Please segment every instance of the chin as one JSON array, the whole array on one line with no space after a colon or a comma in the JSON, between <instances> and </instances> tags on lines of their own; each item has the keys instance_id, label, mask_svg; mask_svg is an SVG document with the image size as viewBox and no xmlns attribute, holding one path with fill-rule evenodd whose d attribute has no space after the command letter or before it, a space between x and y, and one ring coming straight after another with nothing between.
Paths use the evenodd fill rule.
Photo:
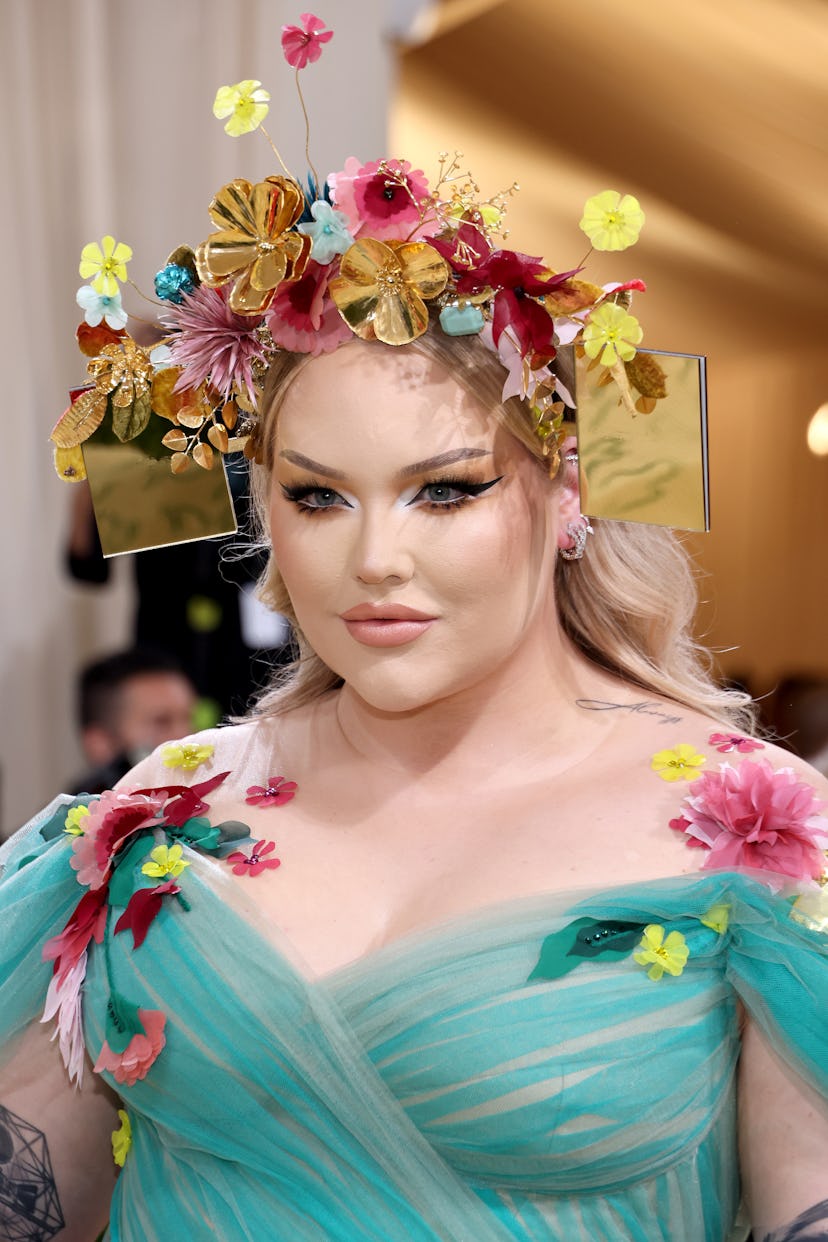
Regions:
<instances>
[{"instance_id":1,"label":"chin","mask_svg":"<svg viewBox=\"0 0 828 1242\"><path fill-rule=\"evenodd\" d=\"M450 696L465 687L456 674L447 678L424 668L422 662L408 659L380 659L371 667L335 669L343 680L347 689L375 711L395 715L413 712Z\"/></svg>"}]
</instances>

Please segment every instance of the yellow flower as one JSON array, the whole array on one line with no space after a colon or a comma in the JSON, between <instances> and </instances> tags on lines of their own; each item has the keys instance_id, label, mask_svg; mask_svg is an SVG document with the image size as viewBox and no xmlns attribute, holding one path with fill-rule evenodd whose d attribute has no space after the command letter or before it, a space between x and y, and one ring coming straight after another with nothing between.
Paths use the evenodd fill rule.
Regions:
<instances>
[{"instance_id":1,"label":"yellow flower","mask_svg":"<svg viewBox=\"0 0 828 1242\"><path fill-rule=\"evenodd\" d=\"M651 768L665 781L672 782L680 780L691 781L702 775L700 769L706 761L706 757L696 751L690 744L679 744L673 749L666 749L658 752L651 757Z\"/></svg>"},{"instance_id":2,"label":"yellow flower","mask_svg":"<svg viewBox=\"0 0 828 1242\"><path fill-rule=\"evenodd\" d=\"M105 235L100 245L95 242L87 243L82 250L79 271L82 278L96 277L92 281L92 287L99 294L110 298L118 292L118 281L126 281L127 277L126 265L132 257L132 249L124 243L116 243L112 236Z\"/></svg>"},{"instance_id":3,"label":"yellow flower","mask_svg":"<svg viewBox=\"0 0 828 1242\"><path fill-rule=\"evenodd\" d=\"M591 359L600 356L599 360L602 365L609 367L613 366L619 358L626 362L635 356L637 345L643 337L643 332L637 319L616 303L606 302L593 311L585 328L582 339L585 352Z\"/></svg>"},{"instance_id":4,"label":"yellow flower","mask_svg":"<svg viewBox=\"0 0 828 1242\"><path fill-rule=\"evenodd\" d=\"M214 746L210 744L184 743L175 743L165 746L162 750L162 758L164 766L171 768L180 768L190 771L197 769L200 765L208 760L214 754Z\"/></svg>"},{"instance_id":5,"label":"yellow flower","mask_svg":"<svg viewBox=\"0 0 828 1242\"><path fill-rule=\"evenodd\" d=\"M591 197L586 203L580 225L595 249L602 251L618 251L626 249L637 241L645 217L637 199L631 195L621 196L618 191L607 190Z\"/></svg>"},{"instance_id":6,"label":"yellow flower","mask_svg":"<svg viewBox=\"0 0 828 1242\"><path fill-rule=\"evenodd\" d=\"M725 903L713 905L700 919L701 923L722 935L727 931L729 923L729 905Z\"/></svg>"},{"instance_id":7,"label":"yellow flower","mask_svg":"<svg viewBox=\"0 0 828 1242\"><path fill-rule=\"evenodd\" d=\"M661 925L653 924L647 926L644 930L639 950L633 954L634 960L641 965L651 964L647 973L650 979L659 980L665 971L675 977L681 974L690 954L683 934L677 931L672 931L665 937L665 928Z\"/></svg>"},{"instance_id":8,"label":"yellow flower","mask_svg":"<svg viewBox=\"0 0 828 1242\"><path fill-rule=\"evenodd\" d=\"M176 843L169 847L162 844L153 849L150 856L153 861L142 865L142 873L150 877L163 879L167 876L178 877L190 863L182 857L183 851L181 845Z\"/></svg>"},{"instance_id":9,"label":"yellow flower","mask_svg":"<svg viewBox=\"0 0 828 1242\"><path fill-rule=\"evenodd\" d=\"M214 115L218 118L230 117L224 128L229 135L235 136L254 131L268 115L270 95L258 80L244 80L233 86L223 86L218 89L213 106Z\"/></svg>"},{"instance_id":10,"label":"yellow flower","mask_svg":"<svg viewBox=\"0 0 828 1242\"><path fill-rule=\"evenodd\" d=\"M120 1128L112 1132L111 1137L113 1156L114 1161L119 1167L123 1167L132 1145L132 1135L131 1126L127 1112L120 1108L117 1113L121 1123Z\"/></svg>"},{"instance_id":11,"label":"yellow flower","mask_svg":"<svg viewBox=\"0 0 828 1242\"><path fill-rule=\"evenodd\" d=\"M68 835L77 836L83 835L84 831L82 824L83 819L89 816L90 812L87 806L81 805L70 809L65 819L64 830Z\"/></svg>"},{"instance_id":12,"label":"yellow flower","mask_svg":"<svg viewBox=\"0 0 828 1242\"><path fill-rule=\"evenodd\" d=\"M209 214L219 230L198 247L195 257L198 274L203 284L213 289L234 281L228 302L231 310L239 314L259 314L267 310L281 281L298 279L305 271L313 239L293 229L304 211L304 195L298 183L287 177L271 176L254 185L241 178L223 186L210 204Z\"/></svg>"},{"instance_id":13,"label":"yellow flower","mask_svg":"<svg viewBox=\"0 0 828 1242\"><path fill-rule=\"evenodd\" d=\"M437 297L444 289L448 279L448 266L434 248L424 242L384 242L366 238L357 241L342 257L339 276L330 281L329 292L341 315L355 333L364 340L377 339L391 345L406 345L424 333L429 321L425 301Z\"/></svg>"}]
</instances>

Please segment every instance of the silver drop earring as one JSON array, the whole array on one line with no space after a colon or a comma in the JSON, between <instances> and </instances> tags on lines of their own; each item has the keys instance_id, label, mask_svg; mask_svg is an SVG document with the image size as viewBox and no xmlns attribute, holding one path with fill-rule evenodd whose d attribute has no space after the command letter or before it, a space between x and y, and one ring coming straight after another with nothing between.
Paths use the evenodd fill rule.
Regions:
<instances>
[{"instance_id":1,"label":"silver drop earring","mask_svg":"<svg viewBox=\"0 0 828 1242\"><path fill-rule=\"evenodd\" d=\"M567 561L576 561L582 559L585 549L588 535L595 533L586 516L580 514L579 521L567 523L567 533L573 541L571 546L559 549L560 556Z\"/></svg>"}]
</instances>

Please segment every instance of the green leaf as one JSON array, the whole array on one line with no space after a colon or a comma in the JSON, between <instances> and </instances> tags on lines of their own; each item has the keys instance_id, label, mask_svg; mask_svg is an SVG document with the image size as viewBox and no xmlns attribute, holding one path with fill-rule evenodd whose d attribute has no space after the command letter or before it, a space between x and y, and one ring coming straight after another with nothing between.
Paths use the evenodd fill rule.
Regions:
<instances>
[{"instance_id":1,"label":"green leaf","mask_svg":"<svg viewBox=\"0 0 828 1242\"><path fill-rule=\"evenodd\" d=\"M249 826L240 821L228 820L217 825L220 835L220 845L225 845L237 842L253 836Z\"/></svg>"},{"instance_id":2,"label":"green leaf","mask_svg":"<svg viewBox=\"0 0 828 1242\"><path fill-rule=\"evenodd\" d=\"M105 1028L105 1037L110 1049L117 1055L125 1051L134 1035L145 1032L138 1013L138 1007L113 989L108 1000Z\"/></svg>"},{"instance_id":3,"label":"green leaf","mask_svg":"<svg viewBox=\"0 0 828 1242\"><path fill-rule=\"evenodd\" d=\"M179 839L183 839L193 848L208 852L214 852L220 842L220 829L212 825L206 816L197 816L189 819L179 828L170 829L170 834Z\"/></svg>"},{"instance_id":4,"label":"green leaf","mask_svg":"<svg viewBox=\"0 0 828 1242\"><path fill-rule=\"evenodd\" d=\"M569 924L558 932L548 935L543 942L537 964L528 978L528 982L538 979L553 980L561 977L577 967L582 960L600 957L610 960L618 960L628 955L638 942L646 924L611 920L600 921L588 918L580 918Z\"/></svg>"},{"instance_id":5,"label":"green leaf","mask_svg":"<svg viewBox=\"0 0 828 1242\"><path fill-rule=\"evenodd\" d=\"M137 868L150 858L150 853L155 844L154 838L143 833L117 856L114 872L109 884L108 902L109 906L126 907L135 889L157 883L154 879L135 874Z\"/></svg>"},{"instance_id":6,"label":"green leaf","mask_svg":"<svg viewBox=\"0 0 828 1242\"><path fill-rule=\"evenodd\" d=\"M135 398L129 406L120 407L112 403L112 426L119 440L126 442L135 438L145 429L149 421L151 413L150 393L147 392Z\"/></svg>"}]
</instances>

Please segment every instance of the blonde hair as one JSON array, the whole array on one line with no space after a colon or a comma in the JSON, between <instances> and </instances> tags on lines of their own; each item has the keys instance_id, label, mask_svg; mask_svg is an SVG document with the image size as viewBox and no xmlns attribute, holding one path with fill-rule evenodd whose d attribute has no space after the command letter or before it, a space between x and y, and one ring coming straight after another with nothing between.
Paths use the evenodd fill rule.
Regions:
<instances>
[{"instance_id":1,"label":"blonde hair","mask_svg":"<svg viewBox=\"0 0 828 1242\"><path fill-rule=\"evenodd\" d=\"M592 520L593 532L582 560L572 563L558 557L555 576L555 596L560 623L567 636L595 664L647 693L661 696L733 727L750 728L754 720L748 694L721 687L713 678L711 654L693 639L692 627L697 605L697 592L690 560L673 531L649 525ZM475 337L450 337L432 328L411 346L445 367L525 447L546 474L547 463L524 404L519 398L501 399L504 371L499 359ZM295 660L286 668L278 671L253 708L255 715L276 715L308 703L341 686L342 681L310 647L300 629L284 583L272 554L257 589L261 600L290 619L296 637ZM277 356L270 369L263 394L261 436L262 463L253 467L251 490L261 537L267 542L269 493L278 410L293 377L311 360L308 355L284 353ZM568 367L565 359L558 360L559 372Z\"/></svg>"}]
</instances>

